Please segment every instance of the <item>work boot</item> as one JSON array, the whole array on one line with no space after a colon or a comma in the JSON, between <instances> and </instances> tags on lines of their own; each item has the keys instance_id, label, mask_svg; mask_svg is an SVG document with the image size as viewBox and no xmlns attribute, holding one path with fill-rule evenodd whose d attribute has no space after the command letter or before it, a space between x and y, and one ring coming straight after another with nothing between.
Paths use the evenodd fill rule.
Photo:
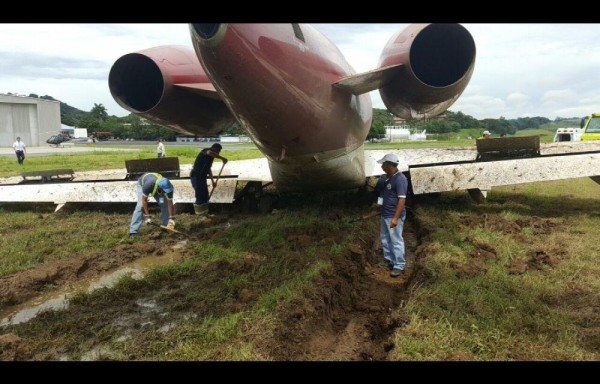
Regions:
<instances>
[{"instance_id":1,"label":"work boot","mask_svg":"<svg viewBox=\"0 0 600 384\"><path fill-rule=\"evenodd\" d=\"M396 277L400 276L404 274L404 270L397 269L393 269L391 273L390 274L391 277Z\"/></svg>"},{"instance_id":2,"label":"work boot","mask_svg":"<svg viewBox=\"0 0 600 384\"><path fill-rule=\"evenodd\" d=\"M379 267L386 270L390 270L390 272L393 268L393 267L390 263L385 260L381 261L376 265Z\"/></svg>"},{"instance_id":3,"label":"work boot","mask_svg":"<svg viewBox=\"0 0 600 384\"><path fill-rule=\"evenodd\" d=\"M201 204L194 204L194 210L195 214L200 215L206 215L208 212L208 203L205 203Z\"/></svg>"}]
</instances>

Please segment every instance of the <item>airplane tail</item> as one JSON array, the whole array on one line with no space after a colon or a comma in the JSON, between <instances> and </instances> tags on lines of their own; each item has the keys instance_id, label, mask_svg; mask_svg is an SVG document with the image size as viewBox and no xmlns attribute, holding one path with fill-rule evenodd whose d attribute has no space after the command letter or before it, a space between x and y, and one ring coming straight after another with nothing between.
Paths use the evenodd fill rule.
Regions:
<instances>
[{"instance_id":1,"label":"airplane tail","mask_svg":"<svg viewBox=\"0 0 600 384\"><path fill-rule=\"evenodd\" d=\"M470 80L474 67L476 52L474 40L469 32L460 24L414 24L393 35L385 46L380 58L378 68L371 71L346 77L332 84L356 95L378 89L386 108L397 116L407 119L415 119L435 116L445 111L461 94Z\"/></svg>"},{"instance_id":2,"label":"airplane tail","mask_svg":"<svg viewBox=\"0 0 600 384\"><path fill-rule=\"evenodd\" d=\"M212 135L224 130L236 121L233 116L212 85L193 50L182 46L161 46L127 54L118 59L112 66L109 76L109 87L113 97L122 108L160 124L165 125L178 132L193 135Z\"/></svg>"}]
</instances>

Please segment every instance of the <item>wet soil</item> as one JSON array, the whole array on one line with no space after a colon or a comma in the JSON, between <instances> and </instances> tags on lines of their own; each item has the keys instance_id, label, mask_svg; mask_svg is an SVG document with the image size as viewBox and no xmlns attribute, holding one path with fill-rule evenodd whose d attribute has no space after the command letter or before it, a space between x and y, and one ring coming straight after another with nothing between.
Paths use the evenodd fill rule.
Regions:
<instances>
[{"instance_id":1,"label":"wet soil","mask_svg":"<svg viewBox=\"0 0 600 384\"><path fill-rule=\"evenodd\" d=\"M408 221L404 233L408 263L405 275L395 278L376 265L381 259L382 252L378 234L378 217L372 217L352 225L364 227L361 236L345 243L342 252L336 257L323 252L316 257L333 265L320 273L301 299L294 300L276 314L276 335L256 342L268 360L385 360L387 354L393 347L389 340L394 330L407 321L395 311L408 299L407 288L414 270L414 251L417 245L417 235ZM223 281L244 276L250 277L261 265L263 256L258 253L230 261L221 259L207 265L197 275L185 276L161 288L159 292L146 292L141 285L137 295L87 300L84 306L75 301L74 310L42 312L37 317L51 335L55 328L77 333L94 332L82 328L81 324L93 324L100 313L124 339L154 339L170 329L182 319L190 317L217 316L251 309L261 294L261 289L240 287L224 291ZM180 261L192 256L194 246L218 237L226 229L217 218L209 224L203 223L186 231L203 235L190 237L185 247L180 247L181 237L158 231L139 242L125 242L105 251L85 256L75 255L68 259L50 263L0 279L0 312L86 280L100 277L136 259L176 252ZM71 348L60 342L55 350L37 339L36 328L25 323L0 329L0 360L93 360L102 359L137 360L137 355L117 356L102 348L101 339ZM278 255L291 269L307 264L301 250L311 244L341 243L348 233L331 231L325 222L308 230L287 233L286 240L292 245L290 253ZM324 214L325 220L345 220L349 217L341 212ZM203 298L201 306L189 298L190 292L201 292ZM244 225L244 220L252 221L252 216L236 218L236 225ZM210 226L217 227L215 231L205 231Z\"/></svg>"}]
</instances>

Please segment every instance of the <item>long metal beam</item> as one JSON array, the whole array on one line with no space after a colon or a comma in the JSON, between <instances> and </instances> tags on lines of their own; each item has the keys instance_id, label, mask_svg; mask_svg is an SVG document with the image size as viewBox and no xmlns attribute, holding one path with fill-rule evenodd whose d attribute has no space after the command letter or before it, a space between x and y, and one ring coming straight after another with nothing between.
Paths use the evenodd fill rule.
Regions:
<instances>
[{"instance_id":1,"label":"long metal beam","mask_svg":"<svg viewBox=\"0 0 600 384\"><path fill-rule=\"evenodd\" d=\"M48 183L34 184L0 185L0 202L48 202L60 205L72 202L137 202L136 180L130 181L120 180L118 181L81 182ZM214 193L211 197L210 202L217 203L233 203L237 178L220 179ZM174 189L173 199L175 204L182 203L195 203L195 194L189 179L171 179ZM209 192L212 187L209 182Z\"/></svg>"},{"instance_id":2,"label":"long metal beam","mask_svg":"<svg viewBox=\"0 0 600 384\"><path fill-rule=\"evenodd\" d=\"M459 190L473 190L488 191L497 186L583 177L594 177L600 175L600 152L581 154L568 154L530 158L483 162L475 162L460 164L424 166L409 168L413 191L416 194L420 194Z\"/></svg>"}]
</instances>

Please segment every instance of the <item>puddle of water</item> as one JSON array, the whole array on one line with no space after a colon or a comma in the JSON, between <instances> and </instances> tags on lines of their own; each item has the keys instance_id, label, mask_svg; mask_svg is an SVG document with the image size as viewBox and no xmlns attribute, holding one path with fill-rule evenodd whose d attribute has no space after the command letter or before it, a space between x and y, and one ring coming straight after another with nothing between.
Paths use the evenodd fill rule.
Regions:
<instances>
[{"instance_id":1,"label":"puddle of water","mask_svg":"<svg viewBox=\"0 0 600 384\"><path fill-rule=\"evenodd\" d=\"M129 275L135 279L140 279L144 276L144 272L155 266L174 262L180 260L181 255L177 253L171 252L160 256L152 256L141 258L126 264L101 276L92 279L82 280L76 283L38 297L21 304L0 311L0 328L9 325L14 325L26 322L34 318L43 311L52 310L62 310L68 308L71 297L79 292L85 292L90 293L97 289L104 288L109 288L113 286L124 276ZM138 305L150 309L156 308L156 303L151 301L144 302L140 301ZM174 250L180 249L187 244L187 240L183 240L171 248Z\"/></svg>"}]
</instances>

